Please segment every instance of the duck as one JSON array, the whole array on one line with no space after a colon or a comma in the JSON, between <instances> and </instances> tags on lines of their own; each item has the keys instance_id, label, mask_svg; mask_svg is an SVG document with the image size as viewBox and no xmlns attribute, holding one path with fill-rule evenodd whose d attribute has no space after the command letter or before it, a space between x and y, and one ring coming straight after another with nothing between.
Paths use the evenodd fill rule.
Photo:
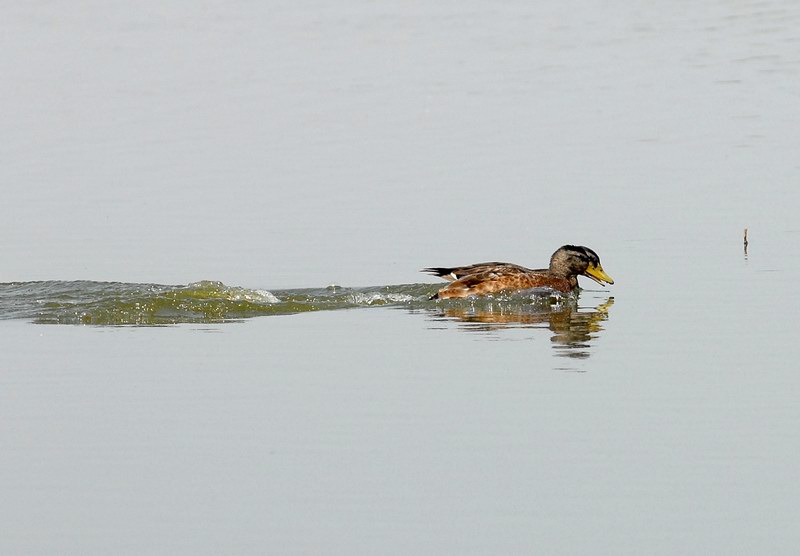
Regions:
<instances>
[{"instance_id":1,"label":"duck","mask_svg":"<svg viewBox=\"0 0 800 556\"><path fill-rule=\"evenodd\" d=\"M563 245L552 254L548 269L531 269L511 263L495 262L480 263L458 267L431 267L420 270L451 282L433 295L430 299L462 298L472 296L485 296L500 292L537 288L546 288L565 293L571 292L579 288L577 276L585 276L605 287L605 283L614 284L614 280L603 270L598 255L589 247L573 245Z\"/></svg>"}]
</instances>

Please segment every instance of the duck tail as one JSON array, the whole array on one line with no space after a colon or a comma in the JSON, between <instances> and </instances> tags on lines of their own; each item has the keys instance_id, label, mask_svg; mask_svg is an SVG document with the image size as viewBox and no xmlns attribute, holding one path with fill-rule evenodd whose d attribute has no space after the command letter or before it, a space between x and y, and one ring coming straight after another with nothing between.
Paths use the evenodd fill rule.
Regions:
<instances>
[{"instance_id":1,"label":"duck tail","mask_svg":"<svg viewBox=\"0 0 800 556\"><path fill-rule=\"evenodd\" d=\"M453 270L452 268L438 267L431 267L427 268L421 269L421 273L422 272L434 275L434 276L443 277L450 275Z\"/></svg>"}]
</instances>

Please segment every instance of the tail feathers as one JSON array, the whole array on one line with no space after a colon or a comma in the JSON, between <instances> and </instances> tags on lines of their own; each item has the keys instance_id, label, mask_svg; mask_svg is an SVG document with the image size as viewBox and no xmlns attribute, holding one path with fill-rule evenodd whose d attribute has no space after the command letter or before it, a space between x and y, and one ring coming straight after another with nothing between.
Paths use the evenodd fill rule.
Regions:
<instances>
[{"instance_id":1,"label":"tail feathers","mask_svg":"<svg viewBox=\"0 0 800 556\"><path fill-rule=\"evenodd\" d=\"M425 268L420 271L426 273L428 273L440 277L444 277L452 273L453 268L437 267L431 267L429 268Z\"/></svg>"},{"instance_id":2,"label":"tail feathers","mask_svg":"<svg viewBox=\"0 0 800 556\"><path fill-rule=\"evenodd\" d=\"M439 267L422 268L421 272L432 274L432 275L444 278L445 280L452 281L456 280L456 276L453 268ZM439 291L428 298L431 300L436 300L440 299Z\"/></svg>"}]
</instances>

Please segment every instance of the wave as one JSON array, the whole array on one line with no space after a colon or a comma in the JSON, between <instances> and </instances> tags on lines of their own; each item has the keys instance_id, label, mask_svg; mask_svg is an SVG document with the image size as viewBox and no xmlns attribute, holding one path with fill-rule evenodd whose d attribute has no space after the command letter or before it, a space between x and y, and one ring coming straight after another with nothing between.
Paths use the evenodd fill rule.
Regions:
<instances>
[{"instance_id":1,"label":"wave","mask_svg":"<svg viewBox=\"0 0 800 556\"><path fill-rule=\"evenodd\" d=\"M352 288L337 286L305 289L267 290L229 286L217 281L202 281L184 285L169 285L84 281L42 281L0 284L0 319L25 319L38 323L112 325L164 325L182 323L214 323L240 320L257 316L284 315L315 311L381 306L434 309L444 304L451 308L462 308L467 314L487 308L494 312L493 304L504 302L506 312L509 304L523 306L524 312L547 311L570 298L547 290L518 292L495 298L463 300L431 301L430 297L442 284L413 284Z\"/></svg>"}]
</instances>

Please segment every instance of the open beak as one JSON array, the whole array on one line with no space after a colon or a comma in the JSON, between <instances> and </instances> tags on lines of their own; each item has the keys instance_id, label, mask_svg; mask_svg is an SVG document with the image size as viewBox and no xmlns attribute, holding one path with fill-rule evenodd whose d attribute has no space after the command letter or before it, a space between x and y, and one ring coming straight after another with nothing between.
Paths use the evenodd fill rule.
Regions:
<instances>
[{"instance_id":1,"label":"open beak","mask_svg":"<svg viewBox=\"0 0 800 556\"><path fill-rule=\"evenodd\" d=\"M610 284L614 284L614 280L607 274L605 273L600 264L594 265L595 264L590 264L584 273L584 275L590 278L599 284L604 286L603 282Z\"/></svg>"}]
</instances>

